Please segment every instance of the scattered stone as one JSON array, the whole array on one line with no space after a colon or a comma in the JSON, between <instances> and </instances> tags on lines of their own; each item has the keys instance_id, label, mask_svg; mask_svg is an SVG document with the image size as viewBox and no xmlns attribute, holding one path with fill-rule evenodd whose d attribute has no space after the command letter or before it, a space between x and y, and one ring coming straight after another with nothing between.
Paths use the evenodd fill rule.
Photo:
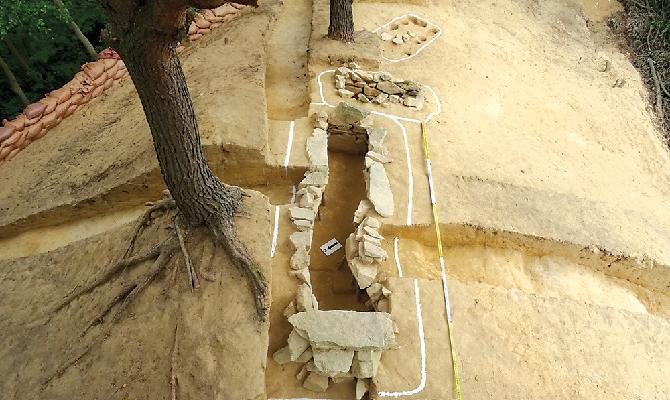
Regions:
<instances>
[{"instance_id":1,"label":"scattered stone","mask_svg":"<svg viewBox=\"0 0 670 400\"><path fill-rule=\"evenodd\" d=\"M289 335L288 340L288 348L290 355L290 361L296 361L303 352L308 349L310 345L309 341L304 338L294 329Z\"/></svg>"},{"instance_id":2,"label":"scattered stone","mask_svg":"<svg viewBox=\"0 0 670 400\"><path fill-rule=\"evenodd\" d=\"M292 361L290 357L290 353L289 348L288 346L285 346L273 353L273 357L274 361L281 365L285 364Z\"/></svg>"},{"instance_id":3,"label":"scattered stone","mask_svg":"<svg viewBox=\"0 0 670 400\"><path fill-rule=\"evenodd\" d=\"M370 149L379 153L383 153L383 143L387 134L386 129L382 128L372 128L369 133L369 145Z\"/></svg>"},{"instance_id":4,"label":"scattered stone","mask_svg":"<svg viewBox=\"0 0 670 400\"><path fill-rule=\"evenodd\" d=\"M288 318L298 312L296 308L295 301L292 300L285 309L284 308L283 315L287 318Z\"/></svg>"},{"instance_id":5,"label":"scattered stone","mask_svg":"<svg viewBox=\"0 0 670 400\"><path fill-rule=\"evenodd\" d=\"M362 249L361 254L365 256L370 257L374 259L386 260L387 256L386 251L379 246L368 241L362 241Z\"/></svg>"},{"instance_id":6,"label":"scattered stone","mask_svg":"<svg viewBox=\"0 0 670 400\"><path fill-rule=\"evenodd\" d=\"M397 95L390 95L389 97L389 101L392 103L400 103L400 97Z\"/></svg>"},{"instance_id":7,"label":"scattered stone","mask_svg":"<svg viewBox=\"0 0 670 400\"><path fill-rule=\"evenodd\" d=\"M308 372L308 371L305 365L303 365L303 366L296 376L297 381L301 381L307 376Z\"/></svg>"},{"instance_id":8,"label":"scattered stone","mask_svg":"<svg viewBox=\"0 0 670 400\"><path fill-rule=\"evenodd\" d=\"M296 307L299 313L294 315L289 318L289 320L297 315L302 313L306 311L314 311L318 309L318 304L316 304L315 299L312 293L311 287L306 284L301 284L298 288L296 298Z\"/></svg>"},{"instance_id":9,"label":"scattered stone","mask_svg":"<svg viewBox=\"0 0 670 400\"><path fill-rule=\"evenodd\" d=\"M300 197L299 206L302 208L309 208L313 209L315 205L315 196L310 192L306 192Z\"/></svg>"},{"instance_id":10,"label":"scattered stone","mask_svg":"<svg viewBox=\"0 0 670 400\"><path fill-rule=\"evenodd\" d=\"M332 310L330 311L323 311L301 312L290 317L289 321L300 335L310 342L313 350L320 349L378 350L384 350L395 346L395 336L393 330L393 322L390 315L386 313L345 311L346 310Z\"/></svg>"},{"instance_id":11,"label":"scattered stone","mask_svg":"<svg viewBox=\"0 0 670 400\"><path fill-rule=\"evenodd\" d=\"M371 236L367 234L364 234L362 239L364 241L377 246L381 246L381 239Z\"/></svg>"},{"instance_id":12,"label":"scattered stone","mask_svg":"<svg viewBox=\"0 0 670 400\"><path fill-rule=\"evenodd\" d=\"M380 312L390 313L390 304L389 299L385 298L381 298L377 303L375 309Z\"/></svg>"},{"instance_id":13,"label":"scattered stone","mask_svg":"<svg viewBox=\"0 0 670 400\"><path fill-rule=\"evenodd\" d=\"M368 96L375 97L381 94L382 92L379 90L370 86L365 86L363 90L363 93Z\"/></svg>"},{"instance_id":14,"label":"scattered stone","mask_svg":"<svg viewBox=\"0 0 670 400\"><path fill-rule=\"evenodd\" d=\"M356 357L352 363L352 373L358 378L373 378L377 373L382 351L359 352L356 353Z\"/></svg>"},{"instance_id":15,"label":"scattered stone","mask_svg":"<svg viewBox=\"0 0 670 400\"><path fill-rule=\"evenodd\" d=\"M378 230L370 226L366 226L362 225L363 226L363 230L365 234L370 236L376 239L380 240L384 239L382 235L378 232Z\"/></svg>"},{"instance_id":16,"label":"scattered stone","mask_svg":"<svg viewBox=\"0 0 670 400\"><path fill-rule=\"evenodd\" d=\"M350 370L352 363L354 354L354 350L328 349L323 350L315 349L313 351L314 365L317 371L327 374L336 373L338 372L345 373Z\"/></svg>"},{"instance_id":17,"label":"scattered stone","mask_svg":"<svg viewBox=\"0 0 670 400\"><path fill-rule=\"evenodd\" d=\"M370 114L370 112L354 105L346 102L340 102L335 108L331 114L328 123L341 126L346 125L352 125L357 123L362 120Z\"/></svg>"},{"instance_id":18,"label":"scattered stone","mask_svg":"<svg viewBox=\"0 0 670 400\"><path fill-rule=\"evenodd\" d=\"M306 188L307 192L311 193L314 197L315 199L319 199L319 202L322 197L323 191L323 189L322 188L315 186L311 186Z\"/></svg>"},{"instance_id":19,"label":"scattered stone","mask_svg":"<svg viewBox=\"0 0 670 400\"><path fill-rule=\"evenodd\" d=\"M326 131L319 128L316 128L311 136L306 140L306 148L309 159L312 165L328 167L328 159L327 136Z\"/></svg>"},{"instance_id":20,"label":"scattered stone","mask_svg":"<svg viewBox=\"0 0 670 400\"><path fill-rule=\"evenodd\" d=\"M370 103L370 102L369 98L362 93L359 93L357 97L358 100L364 103Z\"/></svg>"},{"instance_id":21,"label":"scattered stone","mask_svg":"<svg viewBox=\"0 0 670 400\"><path fill-rule=\"evenodd\" d=\"M383 286L382 287L382 295L386 297L390 296L392 292L387 288Z\"/></svg>"},{"instance_id":22,"label":"scattered stone","mask_svg":"<svg viewBox=\"0 0 670 400\"><path fill-rule=\"evenodd\" d=\"M356 281L360 289L365 289L370 286L374 283L378 274L378 270L377 266L373 265L367 265L359 263L356 268L356 276L355 274Z\"/></svg>"},{"instance_id":23,"label":"scattered stone","mask_svg":"<svg viewBox=\"0 0 670 400\"><path fill-rule=\"evenodd\" d=\"M360 67L358 63L352 61L348 63L348 67L352 69L360 69Z\"/></svg>"},{"instance_id":24,"label":"scattered stone","mask_svg":"<svg viewBox=\"0 0 670 400\"><path fill-rule=\"evenodd\" d=\"M367 85L364 81L358 81L356 82L355 82L353 86L354 86L361 89L361 90L365 90L363 89L368 86Z\"/></svg>"},{"instance_id":25,"label":"scattered stone","mask_svg":"<svg viewBox=\"0 0 670 400\"><path fill-rule=\"evenodd\" d=\"M309 390L316 392L325 392L328 387L328 381L329 383L328 377L318 374L314 372L310 372L303 384L303 387Z\"/></svg>"},{"instance_id":26,"label":"scattered stone","mask_svg":"<svg viewBox=\"0 0 670 400\"><path fill-rule=\"evenodd\" d=\"M370 298L371 302L377 302L382 295L382 285L378 283L373 283L373 284L369 286L366 290L367 293Z\"/></svg>"},{"instance_id":27,"label":"scattered stone","mask_svg":"<svg viewBox=\"0 0 670 400\"><path fill-rule=\"evenodd\" d=\"M315 212L311 209L299 207L291 207L289 210L291 220L304 220L313 221L315 217Z\"/></svg>"},{"instance_id":28,"label":"scattered stone","mask_svg":"<svg viewBox=\"0 0 670 400\"><path fill-rule=\"evenodd\" d=\"M600 72L606 72L609 68L609 60L606 59L602 57L601 57L597 60L596 64L597 70Z\"/></svg>"},{"instance_id":29,"label":"scattered stone","mask_svg":"<svg viewBox=\"0 0 670 400\"><path fill-rule=\"evenodd\" d=\"M354 92L348 90L343 88L339 89L337 89L337 92L340 97L347 98L351 98L354 96Z\"/></svg>"},{"instance_id":30,"label":"scattered stone","mask_svg":"<svg viewBox=\"0 0 670 400\"><path fill-rule=\"evenodd\" d=\"M341 75L336 75L335 78L335 85L337 89L344 89L345 83L345 77Z\"/></svg>"},{"instance_id":31,"label":"scattered stone","mask_svg":"<svg viewBox=\"0 0 670 400\"><path fill-rule=\"evenodd\" d=\"M377 89L378 89L385 93L389 95L396 95L404 93L403 89L402 89L394 83L388 80L380 81L377 85Z\"/></svg>"},{"instance_id":32,"label":"scattered stone","mask_svg":"<svg viewBox=\"0 0 670 400\"><path fill-rule=\"evenodd\" d=\"M303 250L309 251L311 248L312 236L312 232L310 229L309 231L299 232L295 232L290 235L289 239L292 244L296 250L305 249Z\"/></svg>"},{"instance_id":33,"label":"scattered stone","mask_svg":"<svg viewBox=\"0 0 670 400\"><path fill-rule=\"evenodd\" d=\"M300 270L309 267L310 259L309 253L304 249L298 249L291 257L290 261L290 265L291 269L296 270Z\"/></svg>"},{"instance_id":34,"label":"scattered stone","mask_svg":"<svg viewBox=\"0 0 670 400\"><path fill-rule=\"evenodd\" d=\"M383 81L391 81L392 79L392 75L388 72L381 72L380 75L380 80Z\"/></svg>"},{"instance_id":35,"label":"scattered stone","mask_svg":"<svg viewBox=\"0 0 670 400\"><path fill-rule=\"evenodd\" d=\"M299 189L310 186L323 186L327 185L328 181L328 172L326 171L314 170L316 171L308 171L302 180L299 184Z\"/></svg>"},{"instance_id":36,"label":"scattered stone","mask_svg":"<svg viewBox=\"0 0 670 400\"><path fill-rule=\"evenodd\" d=\"M380 104L383 104L387 102L388 100L389 95L388 95L385 93L381 93L373 99L373 102Z\"/></svg>"},{"instance_id":37,"label":"scattered stone","mask_svg":"<svg viewBox=\"0 0 670 400\"><path fill-rule=\"evenodd\" d=\"M317 121L328 122L328 114L324 111L319 111L315 113L314 116Z\"/></svg>"},{"instance_id":38,"label":"scattered stone","mask_svg":"<svg viewBox=\"0 0 670 400\"><path fill-rule=\"evenodd\" d=\"M365 379L357 379L355 392L356 400L361 400L365 394L369 391L369 385Z\"/></svg>"},{"instance_id":39,"label":"scattered stone","mask_svg":"<svg viewBox=\"0 0 670 400\"><path fill-rule=\"evenodd\" d=\"M374 162L368 169L367 183L368 189L367 196L374 206L374 208L382 217L391 217L394 213L394 201L393 194L391 190L390 183L384 167L381 163Z\"/></svg>"},{"instance_id":40,"label":"scattered stone","mask_svg":"<svg viewBox=\"0 0 670 400\"><path fill-rule=\"evenodd\" d=\"M338 67L336 70L336 74L339 75L343 75L347 76L350 71L348 68L344 67Z\"/></svg>"},{"instance_id":41,"label":"scattered stone","mask_svg":"<svg viewBox=\"0 0 670 400\"><path fill-rule=\"evenodd\" d=\"M358 69L356 72L364 81L368 82L373 81L373 78L371 73L367 71Z\"/></svg>"},{"instance_id":42,"label":"scattered stone","mask_svg":"<svg viewBox=\"0 0 670 400\"><path fill-rule=\"evenodd\" d=\"M320 120L315 123L315 128L317 128L321 129L325 131L327 131L328 127L328 123L324 121Z\"/></svg>"},{"instance_id":43,"label":"scattered stone","mask_svg":"<svg viewBox=\"0 0 670 400\"><path fill-rule=\"evenodd\" d=\"M293 270L289 271L289 275L290 275L297 278L301 283L307 283L305 284L311 285L311 280L310 273L308 268L302 268L304 269L297 270Z\"/></svg>"},{"instance_id":44,"label":"scattered stone","mask_svg":"<svg viewBox=\"0 0 670 400\"><path fill-rule=\"evenodd\" d=\"M313 225L312 221L302 220L295 220L293 222L300 231L304 231L312 229L312 225Z\"/></svg>"},{"instance_id":45,"label":"scattered stone","mask_svg":"<svg viewBox=\"0 0 670 400\"><path fill-rule=\"evenodd\" d=\"M399 45L403 44L404 42L401 37L397 36L393 38L392 41L394 44Z\"/></svg>"},{"instance_id":46,"label":"scattered stone","mask_svg":"<svg viewBox=\"0 0 670 400\"><path fill-rule=\"evenodd\" d=\"M367 214L373 207L372 203L369 200L365 199L360 201L356 211L355 210L354 217L354 223L356 224L360 224L366 216Z\"/></svg>"},{"instance_id":47,"label":"scattered stone","mask_svg":"<svg viewBox=\"0 0 670 400\"><path fill-rule=\"evenodd\" d=\"M377 219L373 217L369 216L362 221L363 226L364 225L375 229L379 229L381 226L381 222Z\"/></svg>"},{"instance_id":48,"label":"scattered stone","mask_svg":"<svg viewBox=\"0 0 670 400\"><path fill-rule=\"evenodd\" d=\"M424 99L423 95L419 94L418 96L414 97L409 96L404 99L403 102L404 106L412 107L418 110L422 109L424 105Z\"/></svg>"},{"instance_id":49,"label":"scattered stone","mask_svg":"<svg viewBox=\"0 0 670 400\"><path fill-rule=\"evenodd\" d=\"M301 354L296 360L296 362L302 363L306 363L310 361L313 357L313 352L311 348L312 347L310 347Z\"/></svg>"},{"instance_id":50,"label":"scattered stone","mask_svg":"<svg viewBox=\"0 0 670 400\"><path fill-rule=\"evenodd\" d=\"M374 161L384 164L392 162L391 158L386 155L373 151L367 151L369 152L366 154L366 158L367 157ZM367 166L366 164L366 168L369 168L368 164Z\"/></svg>"},{"instance_id":51,"label":"scattered stone","mask_svg":"<svg viewBox=\"0 0 670 400\"><path fill-rule=\"evenodd\" d=\"M383 41L388 41L393 39L393 36L390 34L386 32L382 32L380 36Z\"/></svg>"}]
</instances>

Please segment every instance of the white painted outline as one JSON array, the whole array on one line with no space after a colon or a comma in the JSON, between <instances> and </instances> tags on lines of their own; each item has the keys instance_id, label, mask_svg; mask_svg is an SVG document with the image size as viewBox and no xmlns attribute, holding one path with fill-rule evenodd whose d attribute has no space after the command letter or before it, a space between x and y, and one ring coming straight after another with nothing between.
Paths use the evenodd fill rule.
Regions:
<instances>
[{"instance_id":1,"label":"white painted outline","mask_svg":"<svg viewBox=\"0 0 670 400\"><path fill-rule=\"evenodd\" d=\"M286 150L286 153L283 165L286 169L288 166L292 149L292 145L293 141L295 125L295 121L290 121L289 128L289 132Z\"/></svg>"},{"instance_id":2,"label":"white painted outline","mask_svg":"<svg viewBox=\"0 0 670 400\"><path fill-rule=\"evenodd\" d=\"M405 391L389 392L378 392L377 395L381 397L394 397L394 398L413 395L421 392L425 387L427 379L426 368L426 358L425 339L422 315L422 310L420 298L420 291L418 283L418 279L414 278L414 286L416 309L416 313L418 324L418 333L420 341L421 367L421 379L419 385L414 389Z\"/></svg>"},{"instance_id":3,"label":"white painted outline","mask_svg":"<svg viewBox=\"0 0 670 400\"><path fill-rule=\"evenodd\" d=\"M425 49L425 48L442 35L442 28L439 26L423 18L411 13L409 13L396 17L392 19L383 25L373 30L372 32L375 33L388 26L394 22L400 19L410 16L427 23L430 26L437 28L438 32L436 33L434 37L429 40L417 49L413 54L397 59L390 59L382 55L382 58L386 61L396 63L394 62L398 62L408 60L416 56Z\"/></svg>"},{"instance_id":4,"label":"white painted outline","mask_svg":"<svg viewBox=\"0 0 670 400\"><path fill-rule=\"evenodd\" d=\"M278 236L278 232L279 216L280 206L275 206L274 223L273 235L270 254L271 259L276 253L276 248Z\"/></svg>"},{"instance_id":5,"label":"white painted outline","mask_svg":"<svg viewBox=\"0 0 670 400\"><path fill-rule=\"evenodd\" d=\"M398 246L399 238L395 236L394 241L394 257L399 276L401 278L403 277L403 273L399 260L398 250Z\"/></svg>"}]
</instances>

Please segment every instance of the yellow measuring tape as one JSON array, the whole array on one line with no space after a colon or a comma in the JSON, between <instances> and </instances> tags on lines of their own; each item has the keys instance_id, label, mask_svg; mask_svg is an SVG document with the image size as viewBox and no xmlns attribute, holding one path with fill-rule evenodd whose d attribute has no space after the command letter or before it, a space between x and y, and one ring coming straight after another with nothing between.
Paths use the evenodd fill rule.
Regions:
<instances>
[{"instance_id":1,"label":"yellow measuring tape","mask_svg":"<svg viewBox=\"0 0 670 400\"><path fill-rule=\"evenodd\" d=\"M433 184L432 173L430 158L430 152L426 124L422 122L421 125L422 132L423 146L426 164L433 217L435 226L438 250L440 263L446 313L447 317L449 339L452 359L452 367L454 376L457 395L457 400L462 400L461 389L461 381L459 372L457 355L454 342L452 316L446 279L446 274L439 222L439 218L436 197Z\"/></svg>"}]
</instances>

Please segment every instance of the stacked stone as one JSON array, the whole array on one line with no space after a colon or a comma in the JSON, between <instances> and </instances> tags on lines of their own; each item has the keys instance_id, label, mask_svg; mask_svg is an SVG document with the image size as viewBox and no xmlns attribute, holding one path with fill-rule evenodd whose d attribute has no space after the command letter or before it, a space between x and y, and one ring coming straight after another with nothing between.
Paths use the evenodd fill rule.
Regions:
<instances>
[{"instance_id":1,"label":"stacked stone","mask_svg":"<svg viewBox=\"0 0 670 400\"><path fill-rule=\"evenodd\" d=\"M273 358L278 363L298 362L304 364L297 377L307 389L318 392L326 391L331 380L336 383L356 379L356 399L360 399L369 391L371 378L376 377L383 350L395 347L395 326L389 314L381 312L336 311L315 311L294 313L288 317L293 329L289 336L287 345L274 353Z\"/></svg>"},{"instance_id":2,"label":"stacked stone","mask_svg":"<svg viewBox=\"0 0 670 400\"><path fill-rule=\"evenodd\" d=\"M56 126L64 119L97 97L117 81L127 76L128 71L116 52L110 49L106 49L100 52L98 60L84 64L72 80L62 87L51 92L37 102L26 106L24 112L11 121L3 120L3 125L0 129L0 162L11 160L19 152L32 142L44 136L48 130Z\"/></svg>"},{"instance_id":3,"label":"stacked stone","mask_svg":"<svg viewBox=\"0 0 670 400\"><path fill-rule=\"evenodd\" d=\"M219 7L212 9L207 9L199 11L195 16L193 21L190 25L188 31L188 39L193 42L200 40L202 37L231 19L241 11L246 6L234 3L227 3ZM183 46L178 46L178 51L183 50Z\"/></svg>"},{"instance_id":4,"label":"stacked stone","mask_svg":"<svg viewBox=\"0 0 670 400\"><path fill-rule=\"evenodd\" d=\"M422 85L412 81L407 81L393 78L391 74L387 72L372 72L359 69L355 63L349 63L348 66L343 66L336 69L335 76L335 87L340 97L347 98L354 98L364 103L372 103L384 105L391 104L402 104L417 110L421 110L424 105L424 97Z\"/></svg>"},{"instance_id":5,"label":"stacked stone","mask_svg":"<svg viewBox=\"0 0 670 400\"><path fill-rule=\"evenodd\" d=\"M331 113L327 130L328 136L328 144L331 149L344 152L358 154L363 154L367 151L368 145L368 132L372 125L371 119L369 118L370 112L349 103L341 102Z\"/></svg>"}]
</instances>

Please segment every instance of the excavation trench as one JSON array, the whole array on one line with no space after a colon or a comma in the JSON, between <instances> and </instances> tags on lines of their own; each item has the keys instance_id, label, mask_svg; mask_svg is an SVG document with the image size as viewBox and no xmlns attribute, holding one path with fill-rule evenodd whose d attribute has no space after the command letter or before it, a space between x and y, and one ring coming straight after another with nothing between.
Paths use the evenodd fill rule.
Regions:
<instances>
[{"instance_id":1,"label":"excavation trench","mask_svg":"<svg viewBox=\"0 0 670 400\"><path fill-rule=\"evenodd\" d=\"M0 239L0 260L29 256L49 251L110 230L132 221L139 217L146 208L144 204L161 198L164 185L159 173L149 181L137 187L125 185L97 198L90 199L80 204L61 207L37 214L13 226L3 227L3 233ZM263 193L272 204L288 204L292 196L291 186L305 171L301 169L264 166L256 168L225 168L218 176L227 183Z\"/></svg>"},{"instance_id":2,"label":"excavation trench","mask_svg":"<svg viewBox=\"0 0 670 400\"><path fill-rule=\"evenodd\" d=\"M366 195L366 189L363 175L364 163L362 155L329 150L329 180L325 193L325 202L319 207L319 216L314 225L310 263L310 271L314 292L319 302L319 308L326 310L344 310L368 311L371 309L365 306L363 299L356 295L358 291L344 257L344 247L329 256L325 255L320 249L321 245L334 238L338 240L343 246L347 237L354 231L353 220L354 213L359 203Z\"/></svg>"},{"instance_id":3,"label":"excavation trench","mask_svg":"<svg viewBox=\"0 0 670 400\"><path fill-rule=\"evenodd\" d=\"M610 255L594 254L593 250L568 244L506 232L491 232L469 226L442 224L441 228L445 262L449 277L464 283L483 283L493 286L514 289L540 296L566 299L639 313L647 313L666 317L670 316L670 293L659 285L650 286L636 281L639 277L623 259ZM384 272L390 276L397 276L397 267L391 255L396 255L402 264L404 276L437 280L441 278L434 226L401 227L385 225L381 233L387 238L386 249L391 259L386 263ZM656 273L661 280L666 268L649 269L648 274ZM617 268L615 260L621 265ZM397 237L397 245L393 244Z\"/></svg>"}]
</instances>

